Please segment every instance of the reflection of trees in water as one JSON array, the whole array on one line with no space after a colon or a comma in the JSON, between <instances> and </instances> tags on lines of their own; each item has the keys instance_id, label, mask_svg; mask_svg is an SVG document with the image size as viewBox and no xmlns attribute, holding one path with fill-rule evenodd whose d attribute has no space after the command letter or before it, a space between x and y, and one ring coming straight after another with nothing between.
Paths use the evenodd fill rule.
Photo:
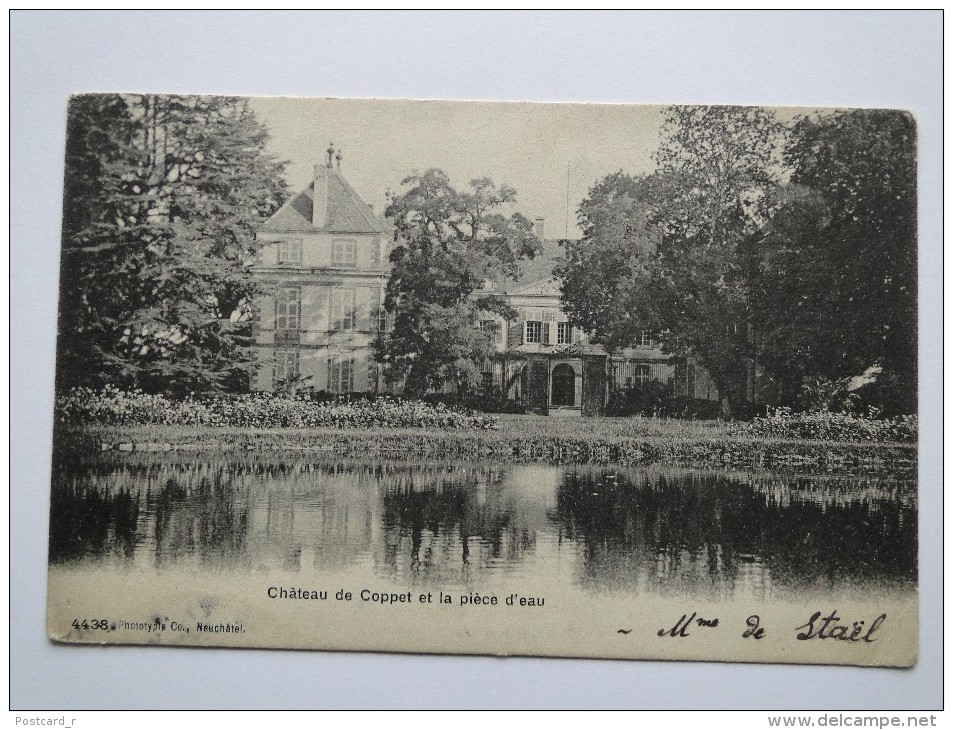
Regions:
<instances>
[{"instance_id":1,"label":"reflection of trees in water","mask_svg":"<svg viewBox=\"0 0 953 730\"><path fill-rule=\"evenodd\" d=\"M117 555L131 559L135 549L139 519L140 501L138 496L125 489L110 493L104 490L70 485L53 489L51 497L49 561L55 563L86 557L100 558L109 555Z\"/></svg>"},{"instance_id":2,"label":"reflection of trees in water","mask_svg":"<svg viewBox=\"0 0 953 730\"><path fill-rule=\"evenodd\" d=\"M568 472L558 488L554 519L560 524L561 538L579 542L584 550L583 582L607 588L639 586L655 590L701 588L733 590L743 586L767 592L772 585L837 587L845 584L875 582L892 583L915 580L917 563L917 524L915 507L891 488L881 492L884 498L874 501L861 489L853 500L836 483L819 492L801 478L780 485L776 478L747 482L718 475L685 473L588 471L580 469Z\"/></svg>"},{"instance_id":3,"label":"reflection of trees in water","mask_svg":"<svg viewBox=\"0 0 953 730\"><path fill-rule=\"evenodd\" d=\"M241 490L236 490L220 470L209 476L203 476L194 487L170 478L152 503L155 514L155 560L157 566L189 556L198 555L203 562L222 563L239 563L245 558L245 539L247 523L247 502Z\"/></svg>"},{"instance_id":4,"label":"reflection of trees in water","mask_svg":"<svg viewBox=\"0 0 953 730\"><path fill-rule=\"evenodd\" d=\"M50 552L51 563L82 557L104 559L118 554L129 560L145 546L153 554L156 565L196 555L204 562L236 562L243 557L247 517L247 500L245 492L234 484L230 473L214 462L199 465L153 464L112 465L110 469L94 468L79 474L60 473L52 493Z\"/></svg>"},{"instance_id":5,"label":"reflection of trees in water","mask_svg":"<svg viewBox=\"0 0 953 730\"><path fill-rule=\"evenodd\" d=\"M381 521L384 544L382 562L388 574L412 574L432 581L465 578L475 569L518 563L536 544L536 531L527 521L527 516L519 503L508 497L503 484L507 472L501 468L478 467L457 467L449 465L427 470L391 474L383 481L384 489Z\"/></svg>"},{"instance_id":6,"label":"reflection of trees in water","mask_svg":"<svg viewBox=\"0 0 953 730\"><path fill-rule=\"evenodd\" d=\"M736 473L707 474L675 469L558 468L417 461L278 459L253 454L241 461L185 455L145 455L129 461L80 469L58 466L51 503L50 559L54 562L88 559L138 560L162 565L188 559L214 566L329 572L362 562L386 576L433 582L466 582L481 573L495 574L567 559L583 584L612 590L768 592L776 588L840 587L854 583L908 584L917 577L916 490L907 482L891 479Z\"/></svg>"}]
</instances>

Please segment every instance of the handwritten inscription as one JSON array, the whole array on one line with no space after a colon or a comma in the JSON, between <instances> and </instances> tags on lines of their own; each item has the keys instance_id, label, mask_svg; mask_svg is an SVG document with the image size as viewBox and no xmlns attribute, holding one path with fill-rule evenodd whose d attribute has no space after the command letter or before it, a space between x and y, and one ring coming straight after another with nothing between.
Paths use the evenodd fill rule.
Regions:
<instances>
[{"instance_id":1,"label":"handwritten inscription","mask_svg":"<svg viewBox=\"0 0 953 730\"><path fill-rule=\"evenodd\" d=\"M753 614L746 619L746 624L748 627L742 634L742 638L753 638L757 640L764 638L765 634L765 629L760 626L760 616L756 614Z\"/></svg>"},{"instance_id":2,"label":"handwritten inscription","mask_svg":"<svg viewBox=\"0 0 953 730\"><path fill-rule=\"evenodd\" d=\"M705 628L713 628L718 626L719 622L718 618L709 619L697 616L697 612L693 612L690 616L683 614L681 618L669 629L662 628L658 630L657 635L660 637L669 636L675 638L685 638L689 636L688 628L693 624Z\"/></svg>"},{"instance_id":3,"label":"handwritten inscription","mask_svg":"<svg viewBox=\"0 0 953 730\"><path fill-rule=\"evenodd\" d=\"M832 610L829 615L823 617L820 611L815 612L805 624L796 628L798 640L809 640L817 638L822 640L831 639L844 641L872 643L874 640L873 635L880 627L887 617L886 613L879 615L867 627L864 620L840 623L846 620L837 615L836 610Z\"/></svg>"}]
</instances>

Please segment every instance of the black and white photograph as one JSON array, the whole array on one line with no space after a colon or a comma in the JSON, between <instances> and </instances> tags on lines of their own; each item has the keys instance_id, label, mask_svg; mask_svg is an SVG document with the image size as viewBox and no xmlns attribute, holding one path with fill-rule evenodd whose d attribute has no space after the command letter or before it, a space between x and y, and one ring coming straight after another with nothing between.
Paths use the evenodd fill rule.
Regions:
<instances>
[{"instance_id":1,"label":"black and white photograph","mask_svg":"<svg viewBox=\"0 0 953 730\"><path fill-rule=\"evenodd\" d=\"M101 92L72 95L67 113L50 512L47 631L54 642L912 667L918 657L918 119L905 109L388 100Z\"/></svg>"}]
</instances>

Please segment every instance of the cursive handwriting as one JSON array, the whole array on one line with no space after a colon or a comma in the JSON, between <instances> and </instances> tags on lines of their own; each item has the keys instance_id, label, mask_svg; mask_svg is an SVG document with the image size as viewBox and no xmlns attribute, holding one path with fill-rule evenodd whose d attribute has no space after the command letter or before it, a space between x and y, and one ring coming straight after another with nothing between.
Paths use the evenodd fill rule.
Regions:
<instances>
[{"instance_id":1,"label":"cursive handwriting","mask_svg":"<svg viewBox=\"0 0 953 730\"><path fill-rule=\"evenodd\" d=\"M706 627L710 628L719 626L719 622L718 618L708 619L698 616L695 611L690 616L683 614L681 618L675 623L673 627L667 630L663 628L657 631L657 636L662 637L667 635L676 638L684 638L689 636L688 629L693 622L700 627Z\"/></svg>"},{"instance_id":2,"label":"cursive handwriting","mask_svg":"<svg viewBox=\"0 0 953 730\"><path fill-rule=\"evenodd\" d=\"M765 629L760 627L760 616L756 614L753 614L746 619L746 625L749 627L742 633L742 638L747 638L752 637L757 640L763 638L765 634Z\"/></svg>"},{"instance_id":3,"label":"cursive handwriting","mask_svg":"<svg viewBox=\"0 0 953 730\"><path fill-rule=\"evenodd\" d=\"M834 639L843 641L862 642L871 643L876 640L872 637L887 617L886 613L880 615L865 629L865 621L855 621L851 623L837 623L846 620L838 616L836 610L832 610L829 615L823 617L820 611L815 612L810 618L807 623L794 629L800 632L796 636L797 640L823 639Z\"/></svg>"}]
</instances>

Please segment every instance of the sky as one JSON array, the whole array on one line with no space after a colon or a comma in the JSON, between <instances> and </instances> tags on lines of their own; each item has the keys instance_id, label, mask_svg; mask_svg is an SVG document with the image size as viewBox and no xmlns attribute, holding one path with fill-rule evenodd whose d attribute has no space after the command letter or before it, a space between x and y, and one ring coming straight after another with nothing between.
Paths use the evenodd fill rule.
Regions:
<instances>
[{"instance_id":1,"label":"sky","mask_svg":"<svg viewBox=\"0 0 953 730\"><path fill-rule=\"evenodd\" d=\"M289 163L285 174L293 190L301 190L311 179L314 164L322 164L330 141L343 153L341 172L361 196L381 214L386 206L386 191L399 191L404 177L434 167L444 170L458 189L476 177L489 177L496 183L512 186L517 192L516 209L531 219L545 218L545 237L579 237L575 211L595 181L619 169L634 175L654 171L653 153L658 144L664 108L658 106L281 98L252 98L251 107L271 131L270 152Z\"/></svg>"}]
</instances>

